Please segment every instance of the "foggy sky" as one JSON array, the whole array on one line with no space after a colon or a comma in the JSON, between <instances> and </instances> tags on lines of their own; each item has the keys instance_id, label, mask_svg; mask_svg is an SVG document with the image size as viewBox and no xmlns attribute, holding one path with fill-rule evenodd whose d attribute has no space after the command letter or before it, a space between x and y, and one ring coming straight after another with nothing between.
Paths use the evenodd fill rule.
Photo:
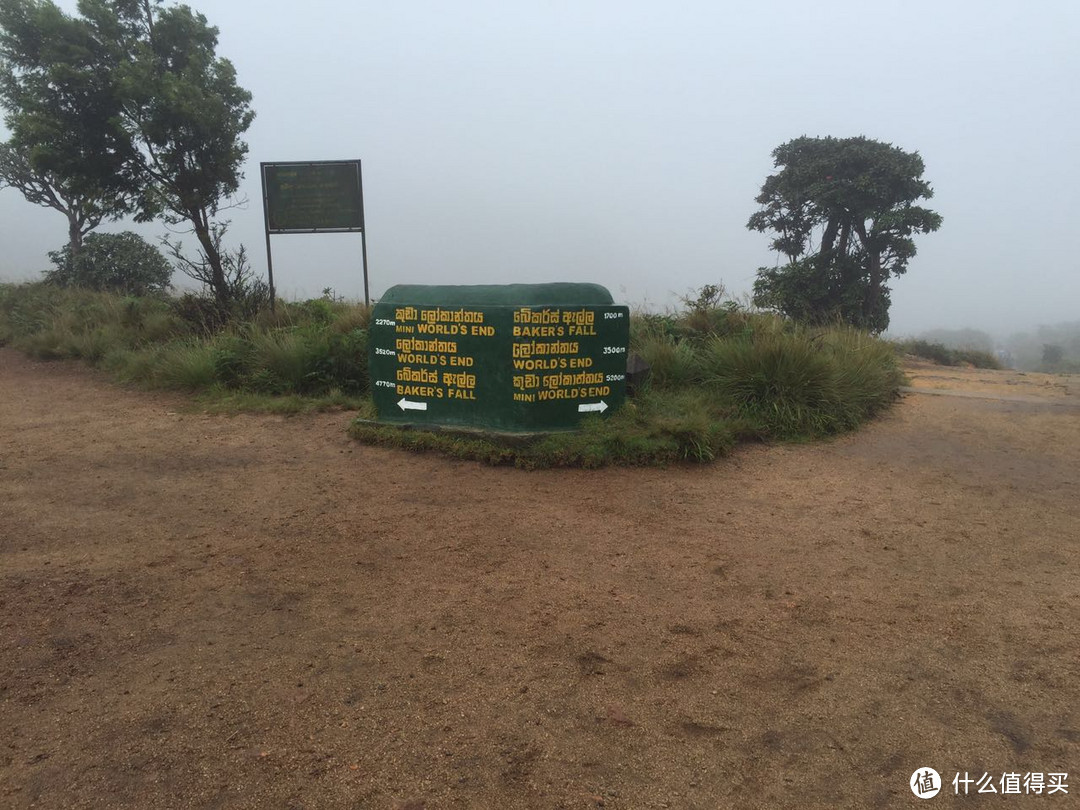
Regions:
<instances>
[{"instance_id":1,"label":"foggy sky","mask_svg":"<svg viewBox=\"0 0 1080 810\"><path fill-rule=\"evenodd\" d=\"M908 274L893 282L892 334L909 334L933 327L974 327L997 333L1080 317L1080 263L1071 247L1080 186L1080 104L1080 4L1069 2L938 2L893 4L858 2L474 2L345 3L322 0L191 0L221 30L219 54L232 60L256 110L242 194L247 208L230 211L232 241L245 243L260 273L266 270L258 162L362 158L372 296L397 283L599 282L610 288L619 303L665 308L690 289L722 281L733 294L749 292L757 266L775 264L766 236L745 229L776 146L796 136L866 136L921 153L935 196L927 205L945 217L940 232L920 237ZM359 235L273 236L275 280L285 298L318 296L325 286L351 298L363 297ZM6 188L0 192L0 280L29 279L48 266L46 252L66 242L66 219ZM166 231L157 224L136 229L151 239Z\"/></svg>"}]
</instances>

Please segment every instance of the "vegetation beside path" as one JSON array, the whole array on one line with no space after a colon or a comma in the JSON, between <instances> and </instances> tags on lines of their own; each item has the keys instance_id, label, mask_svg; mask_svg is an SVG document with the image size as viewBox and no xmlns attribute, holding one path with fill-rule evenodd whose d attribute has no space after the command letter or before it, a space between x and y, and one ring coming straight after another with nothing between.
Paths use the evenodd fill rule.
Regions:
<instances>
[{"instance_id":1,"label":"vegetation beside path","mask_svg":"<svg viewBox=\"0 0 1080 810\"><path fill-rule=\"evenodd\" d=\"M945 366L962 366L969 365L973 367L1000 370L1003 366L996 356L990 351L973 348L950 347L938 342L912 338L895 342L897 351Z\"/></svg>"},{"instance_id":2,"label":"vegetation beside path","mask_svg":"<svg viewBox=\"0 0 1080 810\"><path fill-rule=\"evenodd\" d=\"M719 288L707 287L679 311L665 314L634 314L631 320L631 349L651 365L651 376L616 414L587 419L580 431L551 434L524 440L373 425L366 421L374 416L368 392L367 353L368 308L327 298L280 304L275 313L261 308L222 327L208 320L199 296L129 296L42 284L0 285L0 345L9 345L40 359L78 359L109 372L118 382L195 393L201 406L213 410L295 412L323 408L357 409L359 416L348 429L357 440L418 450L435 450L460 458L532 468L557 466L652 465L683 461L706 462L723 455L742 440L808 440L850 431L891 403L902 380L896 350L886 342L848 326L804 326L773 314L750 311L721 298Z\"/></svg>"}]
</instances>

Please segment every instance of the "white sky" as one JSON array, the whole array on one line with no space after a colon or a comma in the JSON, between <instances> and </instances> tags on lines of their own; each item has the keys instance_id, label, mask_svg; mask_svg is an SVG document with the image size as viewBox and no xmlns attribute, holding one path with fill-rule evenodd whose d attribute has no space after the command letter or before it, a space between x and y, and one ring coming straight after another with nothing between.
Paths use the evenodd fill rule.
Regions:
<instances>
[{"instance_id":1,"label":"white sky","mask_svg":"<svg viewBox=\"0 0 1080 810\"><path fill-rule=\"evenodd\" d=\"M221 31L219 53L232 60L257 112L242 192L251 200L246 209L231 211L233 240L244 242L260 271L266 270L258 162L362 158L372 296L397 283L473 283L587 281L606 284L621 303L666 307L691 288L722 281L735 294L749 291L757 266L774 264L767 237L744 228L777 144L801 135L868 136L922 153L936 196L927 204L945 217L941 231L917 239L919 254L893 286L892 333L907 334L934 327L975 327L998 333L1080 317L1080 262L1069 246L1080 201L1080 4L1068 0L903 2L589 2L329 2L325 0L192 0ZM363 296L359 235L273 236L275 281L285 297L317 297L325 286L352 298ZM49 265L45 254L66 242L66 222L58 212L32 207L15 190L0 190L0 280L30 279ZM158 225L138 229L151 239L165 231Z\"/></svg>"}]
</instances>

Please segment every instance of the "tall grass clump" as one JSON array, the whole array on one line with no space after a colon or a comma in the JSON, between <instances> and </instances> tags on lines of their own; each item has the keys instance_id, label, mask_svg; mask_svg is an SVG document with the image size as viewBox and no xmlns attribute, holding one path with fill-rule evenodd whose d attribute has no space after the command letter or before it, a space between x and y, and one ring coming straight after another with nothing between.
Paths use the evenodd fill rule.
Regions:
<instances>
[{"instance_id":1,"label":"tall grass clump","mask_svg":"<svg viewBox=\"0 0 1080 810\"><path fill-rule=\"evenodd\" d=\"M853 428L893 399L901 378L895 357L882 342L844 326L824 329L773 330L736 340L714 339L703 350L704 383L722 400L731 403L737 413L769 435L787 439L810 438L839 432Z\"/></svg>"},{"instance_id":2,"label":"tall grass clump","mask_svg":"<svg viewBox=\"0 0 1080 810\"><path fill-rule=\"evenodd\" d=\"M266 332L254 332L249 337L250 362L252 367L248 382L254 390L272 394L281 394L294 391L301 392L308 388L309 377L315 374L315 365L318 359L311 341L302 331L294 329L278 329Z\"/></svg>"},{"instance_id":3,"label":"tall grass clump","mask_svg":"<svg viewBox=\"0 0 1080 810\"><path fill-rule=\"evenodd\" d=\"M156 353L151 368L149 381L159 387L192 391L202 391L210 388L217 383L215 357L213 347L204 341L199 340L174 341Z\"/></svg>"},{"instance_id":4,"label":"tall grass clump","mask_svg":"<svg viewBox=\"0 0 1080 810\"><path fill-rule=\"evenodd\" d=\"M650 365L652 385L662 388L677 388L689 386L700 378L700 356L694 345L688 341L679 339L669 334L654 334L643 335L634 348L637 354Z\"/></svg>"},{"instance_id":5,"label":"tall grass clump","mask_svg":"<svg viewBox=\"0 0 1080 810\"><path fill-rule=\"evenodd\" d=\"M187 325L172 312L168 300L158 297L137 298L75 288L63 288L45 284L8 285L0 301L0 332L5 342L39 359L78 359L97 364L111 351L120 348L131 349L176 338L188 333Z\"/></svg>"},{"instance_id":6,"label":"tall grass clump","mask_svg":"<svg viewBox=\"0 0 1080 810\"><path fill-rule=\"evenodd\" d=\"M854 327L837 325L822 332L822 342L835 368L839 401L845 404L845 411L849 417L844 427L851 429L893 403L903 382L903 374L897 357L889 343Z\"/></svg>"},{"instance_id":7,"label":"tall grass clump","mask_svg":"<svg viewBox=\"0 0 1080 810\"><path fill-rule=\"evenodd\" d=\"M834 408L837 391L829 361L822 351L803 338L790 335L766 335L754 338L733 340L713 339L703 351L704 381L718 396L730 401L740 415L760 425L771 435L786 437L829 432L833 426Z\"/></svg>"}]
</instances>

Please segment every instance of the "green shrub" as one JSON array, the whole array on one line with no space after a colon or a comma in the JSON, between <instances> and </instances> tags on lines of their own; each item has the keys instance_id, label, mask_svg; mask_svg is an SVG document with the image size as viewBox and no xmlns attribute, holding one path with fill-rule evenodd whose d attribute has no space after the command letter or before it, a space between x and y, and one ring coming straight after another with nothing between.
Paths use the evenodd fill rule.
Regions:
<instances>
[{"instance_id":1,"label":"green shrub","mask_svg":"<svg viewBox=\"0 0 1080 810\"><path fill-rule=\"evenodd\" d=\"M692 337L705 340L710 337L748 337L752 332L752 327L755 314L744 311L731 301L726 305L709 309L693 309L687 312L683 319L684 330Z\"/></svg>"},{"instance_id":2,"label":"green shrub","mask_svg":"<svg viewBox=\"0 0 1080 810\"><path fill-rule=\"evenodd\" d=\"M231 289L227 303L223 305L213 296L205 292L199 293L188 292L171 302L175 315L187 325L190 331L208 335L216 334L232 324L244 324L260 318L263 311L269 312L269 288L263 281L249 279Z\"/></svg>"},{"instance_id":3,"label":"green shrub","mask_svg":"<svg viewBox=\"0 0 1080 810\"><path fill-rule=\"evenodd\" d=\"M368 366L368 332L364 329L358 327L346 332L342 332L332 328L324 333L325 345L321 373L321 384L327 388L336 388L347 394L357 394L368 390L369 385ZM342 318L343 323L351 322L350 318Z\"/></svg>"},{"instance_id":4,"label":"green shrub","mask_svg":"<svg viewBox=\"0 0 1080 810\"><path fill-rule=\"evenodd\" d=\"M319 346L311 339L311 335L294 329L282 329L263 333L253 333L250 337L252 356L252 365L255 370L249 381L252 388L263 393L282 394L291 392L306 393L318 387L319 365L320 361Z\"/></svg>"},{"instance_id":5,"label":"green shrub","mask_svg":"<svg viewBox=\"0 0 1080 810\"><path fill-rule=\"evenodd\" d=\"M159 250L137 234L127 231L119 234L99 233L89 235L77 255L73 258L70 245L48 254L55 267L45 273L45 282L62 287L78 287L91 290L115 292L127 295L144 296L163 292L168 289L173 270Z\"/></svg>"},{"instance_id":6,"label":"green shrub","mask_svg":"<svg viewBox=\"0 0 1080 810\"><path fill-rule=\"evenodd\" d=\"M959 349L955 351L957 361L957 365L962 364L966 364L979 368L999 370L1003 368L1001 362L994 354L982 350L972 349Z\"/></svg>"},{"instance_id":7,"label":"green shrub","mask_svg":"<svg viewBox=\"0 0 1080 810\"><path fill-rule=\"evenodd\" d=\"M738 413L770 435L782 438L802 438L825 435L851 429L894 398L901 379L895 360L888 347L869 335L844 327L830 329L764 332L751 339L726 340L714 339L705 349L703 360L705 382L724 400L730 402Z\"/></svg>"},{"instance_id":8,"label":"green shrub","mask_svg":"<svg viewBox=\"0 0 1080 810\"><path fill-rule=\"evenodd\" d=\"M46 359L83 359L95 364L115 348L131 348L164 341L183 334L185 326L170 313L168 302L157 298L133 298L75 288L61 288L46 284L30 284L10 287L0 305L0 330L11 344L34 356Z\"/></svg>"},{"instance_id":9,"label":"green shrub","mask_svg":"<svg viewBox=\"0 0 1080 810\"><path fill-rule=\"evenodd\" d=\"M237 323L225 330L213 323L217 314L212 301L190 294L171 300L153 297L125 297L75 288L61 288L46 284L0 285L0 336L31 355L44 359L77 358L101 365L124 381L189 390L219 387L274 395L353 396L367 391L367 335L368 307L325 301L298 308L280 306L278 315Z\"/></svg>"},{"instance_id":10,"label":"green shrub","mask_svg":"<svg viewBox=\"0 0 1080 810\"><path fill-rule=\"evenodd\" d=\"M650 367L650 376L651 384L663 388L685 387L699 380L701 362L697 352L692 344L684 340L679 340L668 334L651 334L639 340L635 350Z\"/></svg>"},{"instance_id":11,"label":"green shrub","mask_svg":"<svg viewBox=\"0 0 1080 810\"><path fill-rule=\"evenodd\" d=\"M224 334L213 340L212 345L215 378L218 383L230 388L241 388L246 385L255 365L251 342L236 334Z\"/></svg>"},{"instance_id":12,"label":"green shrub","mask_svg":"<svg viewBox=\"0 0 1080 810\"><path fill-rule=\"evenodd\" d=\"M160 387L193 391L206 390L216 383L216 365L213 347L200 340L174 341L167 345L157 355L151 371L151 379Z\"/></svg>"},{"instance_id":13,"label":"green shrub","mask_svg":"<svg viewBox=\"0 0 1080 810\"><path fill-rule=\"evenodd\" d=\"M324 297L317 299L311 299L301 302L288 305L290 312L293 316L296 323L323 325L327 325L335 319L335 308L333 303Z\"/></svg>"},{"instance_id":14,"label":"green shrub","mask_svg":"<svg viewBox=\"0 0 1080 810\"><path fill-rule=\"evenodd\" d=\"M764 335L756 338L735 340L715 339L706 346L703 360L705 382L721 397L730 401L742 416L760 424L772 435L790 437L830 432L832 428L832 406L837 394L829 358L819 349L804 338L781 335Z\"/></svg>"},{"instance_id":15,"label":"green shrub","mask_svg":"<svg viewBox=\"0 0 1080 810\"><path fill-rule=\"evenodd\" d=\"M337 303L335 307L335 319L330 325L332 331L343 333L350 333L360 330L366 333L370 325L371 307L363 304L351 304Z\"/></svg>"},{"instance_id":16,"label":"green shrub","mask_svg":"<svg viewBox=\"0 0 1080 810\"><path fill-rule=\"evenodd\" d=\"M102 357L101 366L121 382L139 384L150 387L156 384L156 372L160 356L164 350L164 345L152 345L144 348L134 349L114 347Z\"/></svg>"},{"instance_id":17,"label":"green shrub","mask_svg":"<svg viewBox=\"0 0 1080 810\"><path fill-rule=\"evenodd\" d=\"M854 327L843 325L828 329L822 333L822 344L829 354L835 373L839 411L839 423L843 429L852 429L895 401L903 376L894 351L888 343Z\"/></svg>"},{"instance_id":18,"label":"green shrub","mask_svg":"<svg viewBox=\"0 0 1080 810\"><path fill-rule=\"evenodd\" d=\"M632 312L630 318L630 346L633 351L643 341L656 336L669 336L673 338L683 337L684 331L680 326L676 316L669 314L662 314L638 312Z\"/></svg>"}]
</instances>

